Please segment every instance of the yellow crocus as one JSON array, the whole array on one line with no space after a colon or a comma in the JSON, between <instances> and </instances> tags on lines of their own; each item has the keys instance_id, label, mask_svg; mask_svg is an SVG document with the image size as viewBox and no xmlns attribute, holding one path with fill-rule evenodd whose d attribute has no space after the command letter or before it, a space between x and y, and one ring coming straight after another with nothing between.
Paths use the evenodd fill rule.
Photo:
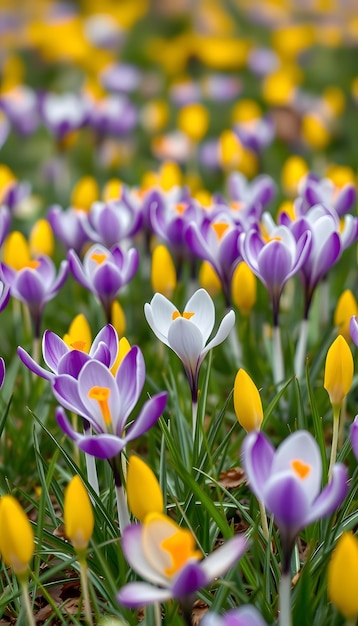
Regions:
<instances>
[{"instance_id":1,"label":"yellow crocus","mask_svg":"<svg viewBox=\"0 0 358 626\"><path fill-rule=\"evenodd\" d=\"M192 103L185 106L179 111L178 118L178 128L187 135L194 141L199 141L204 137L207 132L209 124L209 115L207 109L200 103Z\"/></svg>"},{"instance_id":2,"label":"yellow crocus","mask_svg":"<svg viewBox=\"0 0 358 626\"><path fill-rule=\"evenodd\" d=\"M54 237L52 229L50 223L45 219L39 219L34 225L31 231L29 238L29 243L30 251L32 256L45 255L52 256L54 251Z\"/></svg>"},{"instance_id":3,"label":"yellow crocus","mask_svg":"<svg viewBox=\"0 0 358 626\"><path fill-rule=\"evenodd\" d=\"M122 184L121 180L116 178L111 178L106 184L103 190L102 194L104 202L107 202L111 200L117 200L121 197L122 189Z\"/></svg>"},{"instance_id":4,"label":"yellow crocus","mask_svg":"<svg viewBox=\"0 0 358 626\"><path fill-rule=\"evenodd\" d=\"M30 264L31 260L29 245L24 235L19 231L14 231L9 234L4 243L3 252L3 261L13 269L17 271L22 269Z\"/></svg>"},{"instance_id":5,"label":"yellow crocus","mask_svg":"<svg viewBox=\"0 0 358 626\"><path fill-rule=\"evenodd\" d=\"M324 387L329 395L331 404L335 408L340 407L345 397L351 388L354 370L353 356L350 348L347 342L341 334L333 342L327 353L325 365L324 380Z\"/></svg>"},{"instance_id":6,"label":"yellow crocus","mask_svg":"<svg viewBox=\"0 0 358 626\"><path fill-rule=\"evenodd\" d=\"M77 552L81 554L85 551L92 536L94 525L94 519L92 507L88 493L82 481L78 475L75 475L70 482L65 490L64 505L64 516L65 532Z\"/></svg>"},{"instance_id":7,"label":"yellow crocus","mask_svg":"<svg viewBox=\"0 0 358 626\"><path fill-rule=\"evenodd\" d=\"M124 311L120 303L116 300L112 303L111 310L111 322L117 333L119 337L123 336L126 330L126 320Z\"/></svg>"},{"instance_id":8,"label":"yellow crocus","mask_svg":"<svg viewBox=\"0 0 358 626\"><path fill-rule=\"evenodd\" d=\"M286 192L290 196L295 196L298 192L298 187L301 180L307 175L308 171L308 167L307 163L301 156L297 155L291 155L286 161L282 169L281 176L282 184Z\"/></svg>"},{"instance_id":9,"label":"yellow crocus","mask_svg":"<svg viewBox=\"0 0 358 626\"><path fill-rule=\"evenodd\" d=\"M168 191L174 187L182 184L183 180L182 172L179 165L177 163L170 161L165 161L161 167L158 174L158 180L159 184L164 191Z\"/></svg>"},{"instance_id":10,"label":"yellow crocus","mask_svg":"<svg viewBox=\"0 0 358 626\"><path fill-rule=\"evenodd\" d=\"M204 288L208 292L211 297L215 297L222 289L220 280L216 272L212 266L208 261L204 260L201 264L198 277L200 286Z\"/></svg>"},{"instance_id":11,"label":"yellow crocus","mask_svg":"<svg viewBox=\"0 0 358 626\"><path fill-rule=\"evenodd\" d=\"M34 540L32 527L24 511L18 501L12 495L4 495L0 501L0 551L2 558L6 565L12 567L16 575L22 578L27 574L29 564L34 552Z\"/></svg>"},{"instance_id":12,"label":"yellow crocus","mask_svg":"<svg viewBox=\"0 0 358 626\"><path fill-rule=\"evenodd\" d=\"M358 595L357 591L358 569L358 539L350 532L344 532L339 539L331 557L328 568L328 596L333 603L347 619L355 619L358 614Z\"/></svg>"},{"instance_id":13,"label":"yellow crocus","mask_svg":"<svg viewBox=\"0 0 358 626\"><path fill-rule=\"evenodd\" d=\"M263 411L261 399L258 389L250 376L244 369L240 368L236 375L234 385L234 408L237 419L241 426L248 432L260 429L263 418Z\"/></svg>"},{"instance_id":14,"label":"yellow crocus","mask_svg":"<svg viewBox=\"0 0 358 626\"><path fill-rule=\"evenodd\" d=\"M71 202L72 206L76 209L81 210L88 212L91 206L99 197L99 190L98 185L95 179L91 176L84 176L77 182L72 191L71 198Z\"/></svg>"},{"instance_id":15,"label":"yellow crocus","mask_svg":"<svg viewBox=\"0 0 358 626\"><path fill-rule=\"evenodd\" d=\"M323 119L319 115L312 113L308 113L302 117L302 137L307 144L314 149L321 150L326 147L330 140L330 133Z\"/></svg>"},{"instance_id":16,"label":"yellow crocus","mask_svg":"<svg viewBox=\"0 0 358 626\"><path fill-rule=\"evenodd\" d=\"M88 353L90 349L92 342L92 336L90 327L88 322L86 318L83 314L78 314L73 320L70 325L68 332L64 335L63 340L69 347Z\"/></svg>"},{"instance_id":17,"label":"yellow crocus","mask_svg":"<svg viewBox=\"0 0 358 626\"><path fill-rule=\"evenodd\" d=\"M337 332L343 336L348 343L351 339L350 332L349 324L350 326L350 320L352 316L358 316L358 305L356 300L351 290L347 289L341 294L338 300L334 315L334 323L337 329Z\"/></svg>"},{"instance_id":18,"label":"yellow crocus","mask_svg":"<svg viewBox=\"0 0 358 626\"><path fill-rule=\"evenodd\" d=\"M158 292L169 298L171 297L176 287L177 280L176 277L176 272L173 260L166 246L162 245L158 245L153 251L152 255L151 276L151 282L153 291Z\"/></svg>"},{"instance_id":19,"label":"yellow crocus","mask_svg":"<svg viewBox=\"0 0 358 626\"><path fill-rule=\"evenodd\" d=\"M232 282L232 297L234 303L243 315L249 315L256 302L257 292L257 281L253 272L245 262L241 262L237 266L234 272Z\"/></svg>"},{"instance_id":20,"label":"yellow crocus","mask_svg":"<svg viewBox=\"0 0 358 626\"><path fill-rule=\"evenodd\" d=\"M127 474L127 481L126 485L128 504L130 510L137 519L143 522L148 514L155 513L162 514L164 509L163 496L156 476L148 465L136 455L132 455L129 459Z\"/></svg>"}]
</instances>

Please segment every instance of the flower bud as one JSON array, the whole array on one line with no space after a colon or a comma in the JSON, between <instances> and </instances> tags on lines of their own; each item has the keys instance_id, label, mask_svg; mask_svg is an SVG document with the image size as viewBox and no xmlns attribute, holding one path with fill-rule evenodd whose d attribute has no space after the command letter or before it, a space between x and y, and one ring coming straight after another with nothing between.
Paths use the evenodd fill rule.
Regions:
<instances>
[{"instance_id":1,"label":"flower bud","mask_svg":"<svg viewBox=\"0 0 358 626\"><path fill-rule=\"evenodd\" d=\"M25 575L27 571L29 563L33 555L34 549L34 540L32 527L23 509L16 499L10 495L4 495L0 501L0 553L6 565L12 567L16 575L21 577Z\"/></svg>"},{"instance_id":2,"label":"flower bud","mask_svg":"<svg viewBox=\"0 0 358 626\"><path fill-rule=\"evenodd\" d=\"M128 505L131 512L137 519L143 522L149 513L163 513L164 506L162 493L158 482L153 472L149 466L137 456L133 455L129 458L126 487L127 491Z\"/></svg>"},{"instance_id":3,"label":"flower bud","mask_svg":"<svg viewBox=\"0 0 358 626\"><path fill-rule=\"evenodd\" d=\"M152 254L151 281L153 291L158 292L169 298L172 296L176 286L176 270L171 256L167 248L163 245L159 245L154 250Z\"/></svg>"},{"instance_id":4,"label":"flower bud","mask_svg":"<svg viewBox=\"0 0 358 626\"><path fill-rule=\"evenodd\" d=\"M29 244L31 255L36 257L36 256L44 254L48 256L52 256L54 251L54 237L52 229L49 222L45 219L39 219L34 225L31 231L29 239Z\"/></svg>"},{"instance_id":5,"label":"flower bud","mask_svg":"<svg viewBox=\"0 0 358 626\"><path fill-rule=\"evenodd\" d=\"M243 315L249 315L256 302L257 286L256 278L252 271L245 262L242 262L237 265L233 275L232 286L232 297L234 303Z\"/></svg>"},{"instance_id":6,"label":"flower bud","mask_svg":"<svg viewBox=\"0 0 358 626\"><path fill-rule=\"evenodd\" d=\"M357 302L351 290L347 289L341 294L338 300L334 315L334 323L337 329L337 332L343 336L348 343L351 339L350 330L350 321L352 316L358 316L358 307Z\"/></svg>"},{"instance_id":7,"label":"flower bud","mask_svg":"<svg viewBox=\"0 0 358 626\"><path fill-rule=\"evenodd\" d=\"M341 334L334 340L327 353L325 365L324 382L324 387L328 393L333 407L340 407L345 397L351 388L354 370L353 358L352 353L347 342Z\"/></svg>"},{"instance_id":8,"label":"flower bud","mask_svg":"<svg viewBox=\"0 0 358 626\"><path fill-rule=\"evenodd\" d=\"M75 475L70 482L65 490L64 507L64 514L65 532L77 552L83 552L87 547L92 535L94 526L94 519L92 507L88 493L82 481L78 475Z\"/></svg>"},{"instance_id":9,"label":"flower bud","mask_svg":"<svg viewBox=\"0 0 358 626\"><path fill-rule=\"evenodd\" d=\"M263 418L263 411L262 404L259 392L254 382L244 369L239 369L235 378L234 387L234 408L238 422L247 432L260 429Z\"/></svg>"},{"instance_id":10,"label":"flower bud","mask_svg":"<svg viewBox=\"0 0 358 626\"><path fill-rule=\"evenodd\" d=\"M358 614L358 596L357 591L358 569L358 539L350 532L344 532L339 539L331 557L328 568L328 595L330 599L344 616L348 619L356 618Z\"/></svg>"}]
</instances>

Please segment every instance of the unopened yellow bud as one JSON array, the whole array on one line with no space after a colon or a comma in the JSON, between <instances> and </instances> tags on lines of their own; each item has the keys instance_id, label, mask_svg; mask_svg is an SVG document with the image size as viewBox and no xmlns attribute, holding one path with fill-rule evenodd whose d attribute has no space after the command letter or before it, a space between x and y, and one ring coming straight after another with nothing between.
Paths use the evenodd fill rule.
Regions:
<instances>
[{"instance_id":1,"label":"unopened yellow bud","mask_svg":"<svg viewBox=\"0 0 358 626\"><path fill-rule=\"evenodd\" d=\"M182 173L180 168L178 164L174 162L168 161L162 165L159 174L159 183L162 188L166 191L170 190L172 187L182 185Z\"/></svg>"},{"instance_id":2,"label":"unopened yellow bud","mask_svg":"<svg viewBox=\"0 0 358 626\"><path fill-rule=\"evenodd\" d=\"M307 175L308 171L308 166L305 160L301 157L297 155L291 155L286 161L282 169L281 176L283 186L287 194L291 196L295 196L298 191L298 186L301 180Z\"/></svg>"},{"instance_id":3,"label":"unopened yellow bud","mask_svg":"<svg viewBox=\"0 0 358 626\"><path fill-rule=\"evenodd\" d=\"M312 114L308 114L303 117L302 122L302 136L306 143L313 148L318 150L322 149L326 147L330 139L330 134L322 119L318 115Z\"/></svg>"},{"instance_id":4,"label":"unopened yellow bud","mask_svg":"<svg viewBox=\"0 0 358 626\"><path fill-rule=\"evenodd\" d=\"M328 108L334 116L338 116L342 114L345 108L346 101L344 93L340 87L331 85L327 87L323 92L323 99Z\"/></svg>"},{"instance_id":5,"label":"unopened yellow bud","mask_svg":"<svg viewBox=\"0 0 358 626\"><path fill-rule=\"evenodd\" d=\"M207 109L201 103L193 103L185 106L180 110L178 117L178 125L179 129L189 136L194 141L200 141L207 132L209 124L209 115Z\"/></svg>"},{"instance_id":6,"label":"unopened yellow bud","mask_svg":"<svg viewBox=\"0 0 358 626\"><path fill-rule=\"evenodd\" d=\"M342 335L339 335L333 342L327 353L325 365L324 382L324 387L328 393L333 407L340 407L345 397L350 390L352 383L354 368L353 357L349 345Z\"/></svg>"},{"instance_id":7,"label":"unopened yellow bud","mask_svg":"<svg viewBox=\"0 0 358 626\"><path fill-rule=\"evenodd\" d=\"M32 229L29 237L29 241L30 251L32 256L45 255L52 256L54 249L54 237L52 229L49 222L45 219L39 219L35 224Z\"/></svg>"},{"instance_id":8,"label":"unopened yellow bud","mask_svg":"<svg viewBox=\"0 0 358 626\"><path fill-rule=\"evenodd\" d=\"M94 526L94 519L92 507L88 493L80 477L77 475L72 478L65 491L64 504L64 514L65 532L77 552L83 552L87 547L92 535Z\"/></svg>"},{"instance_id":9,"label":"unopened yellow bud","mask_svg":"<svg viewBox=\"0 0 358 626\"><path fill-rule=\"evenodd\" d=\"M331 557L328 568L328 595L330 599L343 615L348 619L353 619L357 617L358 613L358 596L357 591L358 569L358 539L350 532L344 532L339 539Z\"/></svg>"},{"instance_id":10,"label":"unopened yellow bud","mask_svg":"<svg viewBox=\"0 0 358 626\"><path fill-rule=\"evenodd\" d=\"M176 279L176 270L171 256L167 248L163 245L159 245L154 250L152 254L151 279L152 288L154 292L158 292L169 298L171 297L175 289L177 280Z\"/></svg>"},{"instance_id":11,"label":"unopened yellow bud","mask_svg":"<svg viewBox=\"0 0 358 626\"><path fill-rule=\"evenodd\" d=\"M201 264L199 272L199 280L200 286L204 288L208 292L211 297L215 297L222 289L220 280L216 272L212 266L209 262L204 260Z\"/></svg>"},{"instance_id":12,"label":"unopened yellow bud","mask_svg":"<svg viewBox=\"0 0 358 626\"><path fill-rule=\"evenodd\" d=\"M112 303L111 310L111 322L117 333L119 337L123 336L126 330L126 320L123 308L117 300Z\"/></svg>"},{"instance_id":13,"label":"unopened yellow bud","mask_svg":"<svg viewBox=\"0 0 358 626\"><path fill-rule=\"evenodd\" d=\"M105 186L103 190L103 198L104 202L111 200L117 200L120 198L122 189L122 182L118 179L113 178L108 181Z\"/></svg>"},{"instance_id":14,"label":"unopened yellow bud","mask_svg":"<svg viewBox=\"0 0 358 626\"><path fill-rule=\"evenodd\" d=\"M129 342L126 338L127 337L122 337L119 342L117 355L115 361L110 370L114 377L122 361L131 348L131 346Z\"/></svg>"},{"instance_id":15,"label":"unopened yellow bud","mask_svg":"<svg viewBox=\"0 0 358 626\"><path fill-rule=\"evenodd\" d=\"M235 105L232 112L232 117L233 123L240 123L249 122L259 118L263 115L260 107L256 101L249 99L241 99Z\"/></svg>"},{"instance_id":16,"label":"unopened yellow bud","mask_svg":"<svg viewBox=\"0 0 358 626\"><path fill-rule=\"evenodd\" d=\"M253 272L245 262L241 262L237 266L234 272L232 282L232 297L234 303L243 315L249 315L256 302L257 290L257 281Z\"/></svg>"},{"instance_id":17,"label":"unopened yellow bud","mask_svg":"<svg viewBox=\"0 0 358 626\"><path fill-rule=\"evenodd\" d=\"M334 315L334 323L337 328L337 332L343 336L348 343L351 339L349 326L350 324L350 320L352 316L358 316L358 305L356 300L351 290L347 289L341 295L338 300Z\"/></svg>"},{"instance_id":18,"label":"unopened yellow bud","mask_svg":"<svg viewBox=\"0 0 358 626\"><path fill-rule=\"evenodd\" d=\"M13 269L17 271L29 265L31 261L29 246L25 237L20 231L14 231L5 239L3 250L3 257L5 264L9 265Z\"/></svg>"},{"instance_id":19,"label":"unopened yellow bud","mask_svg":"<svg viewBox=\"0 0 358 626\"><path fill-rule=\"evenodd\" d=\"M83 314L78 314L73 320L70 325L68 333L64 335L63 340L68 346L74 349L80 350L88 353L90 349L92 342L92 337L91 330L89 324L87 320Z\"/></svg>"},{"instance_id":20,"label":"unopened yellow bud","mask_svg":"<svg viewBox=\"0 0 358 626\"><path fill-rule=\"evenodd\" d=\"M150 467L136 455L132 455L129 459L127 475L127 481L126 486L127 490L128 506L133 515L143 523L148 514L153 513L163 513L164 506L162 493L158 481Z\"/></svg>"},{"instance_id":21,"label":"unopened yellow bud","mask_svg":"<svg viewBox=\"0 0 358 626\"><path fill-rule=\"evenodd\" d=\"M299 75L294 71L292 71L282 68L264 77L262 89L264 100L269 104L275 106L284 106L291 102L294 96L297 85L299 81Z\"/></svg>"},{"instance_id":22,"label":"unopened yellow bud","mask_svg":"<svg viewBox=\"0 0 358 626\"><path fill-rule=\"evenodd\" d=\"M224 130L221 134L219 138L219 160L223 168L234 169L238 168L242 161L243 147L238 137L233 131L229 130Z\"/></svg>"},{"instance_id":23,"label":"unopened yellow bud","mask_svg":"<svg viewBox=\"0 0 358 626\"><path fill-rule=\"evenodd\" d=\"M5 564L12 567L16 575L21 577L25 575L27 571L29 563L33 555L34 549L34 544L33 531L30 523L23 509L16 499L10 495L4 495L0 501L0 552Z\"/></svg>"},{"instance_id":24,"label":"unopened yellow bud","mask_svg":"<svg viewBox=\"0 0 358 626\"><path fill-rule=\"evenodd\" d=\"M263 418L263 411L262 404L259 392L254 382L244 369L239 369L235 378L234 387L234 408L237 419L240 424L247 432L260 429Z\"/></svg>"},{"instance_id":25,"label":"unopened yellow bud","mask_svg":"<svg viewBox=\"0 0 358 626\"><path fill-rule=\"evenodd\" d=\"M71 204L75 209L82 210L88 212L91 206L99 197L99 189L96 181L93 177L89 176L83 176L77 183L73 189L71 197Z\"/></svg>"}]
</instances>

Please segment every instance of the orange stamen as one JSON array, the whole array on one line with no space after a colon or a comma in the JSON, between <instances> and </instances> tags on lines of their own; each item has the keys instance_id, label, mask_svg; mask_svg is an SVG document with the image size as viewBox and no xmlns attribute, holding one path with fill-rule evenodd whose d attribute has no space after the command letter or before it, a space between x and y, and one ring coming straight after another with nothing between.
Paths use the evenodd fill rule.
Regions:
<instances>
[{"instance_id":1,"label":"orange stamen","mask_svg":"<svg viewBox=\"0 0 358 626\"><path fill-rule=\"evenodd\" d=\"M104 253L93 253L90 258L98 264L102 264L105 260L107 257L108 256Z\"/></svg>"},{"instance_id":2,"label":"orange stamen","mask_svg":"<svg viewBox=\"0 0 358 626\"><path fill-rule=\"evenodd\" d=\"M185 203L178 203L175 208L176 208L176 210L179 214L183 214L187 208L189 206Z\"/></svg>"},{"instance_id":3,"label":"orange stamen","mask_svg":"<svg viewBox=\"0 0 358 626\"><path fill-rule=\"evenodd\" d=\"M291 461L291 466L296 475L302 480L304 480L311 472L312 467L299 459L296 459Z\"/></svg>"},{"instance_id":4,"label":"orange stamen","mask_svg":"<svg viewBox=\"0 0 358 626\"><path fill-rule=\"evenodd\" d=\"M190 531L185 529L180 529L175 533L163 540L160 545L162 549L169 553L171 560L171 566L165 569L165 574L168 576L173 576L184 566L189 559L200 559L202 555L199 551L195 549L195 543L194 538Z\"/></svg>"},{"instance_id":5,"label":"orange stamen","mask_svg":"<svg viewBox=\"0 0 358 626\"><path fill-rule=\"evenodd\" d=\"M189 320L194 314L194 312L190 312L184 311L182 315L178 312L180 311L174 311L172 315L172 320L174 320L178 318L178 317L182 317Z\"/></svg>"},{"instance_id":6,"label":"orange stamen","mask_svg":"<svg viewBox=\"0 0 358 626\"><path fill-rule=\"evenodd\" d=\"M225 232L229 227L229 224L227 223L223 223L219 222L217 223L212 223L211 225L215 232L219 240L221 240Z\"/></svg>"},{"instance_id":7,"label":"orange stamen","mask_svg":"<svg viewBox=\"0 0 358 626\"><path fill-rule=\"evenodd\" d=\"M74 349L81 351L85 351L86 342L82 340L78 340L71 343L70 346L71 347Z\"/></svg>"},{"instance_id":8,"label":"orange stamen","mask_svg":"<svg viewBox=\"0 0 358 626\"><path fill-rule=\"evenodd\" d=\"M40 261L34 260L30 260L23 266L31 269L35 269L40 265Z\"/></svg>"},{"instance_id":9,"label":"orange stamen","mask_svg":"<svg viewBox=\"0 0 358 626\"><path fill-rule=\"evenodd\" d=\"M106 387L95 386L90 389L88 393L88 397L97 401L99 405L104 421L106 425L111 425L111 418L110 411L108 403L108 399L110 394L110 389Z\"/></svg>"}]
</instances>

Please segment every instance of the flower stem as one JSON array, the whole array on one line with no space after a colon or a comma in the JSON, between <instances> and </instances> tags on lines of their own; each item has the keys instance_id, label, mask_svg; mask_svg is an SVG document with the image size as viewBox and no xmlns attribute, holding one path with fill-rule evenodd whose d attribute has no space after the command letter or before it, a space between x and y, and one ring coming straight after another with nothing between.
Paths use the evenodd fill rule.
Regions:
<instances>
[{"instance_id":1,"label":"flower stem","mask_svg":"<svg viewBox=\"0 0 358 626\"><path fill-rule=\"evenodd\" d=\"M122 483L121 485L116 485L116 496L118 515L120 534L122 534L124 529L130 524L130 520L128 510L126 498L124 490Z\"/></svg>"},{"instance_id":2,"label":"flower stem","mask_svg":"<svg viewBox=\"0 0 358 626\"><path fill-rule=\"evenodd\" d=\"M35 622L34 618L31 604L28 592L28 585L27 580L22 580L20 581L22 596L22 598L26 613L27 621L28 626L35 626Z\"/></svg>"},{"instance_id":3,"label":"flower stem","mask_svg":"<svg viewBox=\"0 0 358 626\"><path fill-rule=\"evenodd\" d=\"M85 457L88 481L91 486L97 495L99 495L99 486L96 466L95 457L86 453L85 452Z\"/></svg>"},{"instance_id":4,"label":"flower stem","mask_svg":"<svg viewBox=\"0 0 358 626\"><path fill-rule=\"evenodd\" d=\"M291 577L289 572L282 574L280 582L279 591L279 619L278 626L291 626L292 622L291 617Z\"/></svg>"},{"instance_id":5,"label":"flower stem","mask_svg":"<svg viewBox=\"0 0 358 626\"><path fill-rule=\"evenodd\" d=\"M83 596L85 615L86 620L90 626L93 626L92 613L91 609L89 593L88 576L88 570L86 561L84 557L79 557L80 573L81 584L81 588Z\"/></svg>"},{"instance_id":6,"label":"flower stem","mask_svg":"<svg viewBox=\"0 0 358 626\"><path fill-rule=\"evenodd\" d=\"M195 440L197 425L197 419L198 407L198 403L193 401L192 402L192 427L193 441Z\"/></svg>"},{"instance_id":7,"label":"flower stem","mask_svg":"<svg viewBox=\"0 0 358 626\"><path fill-rule=\"evenodd\" d=\"M306 318L301 321L299 340L298 341L294 361L294 368L295 374L297 378L301 378L303 372L306 354L307 343L308 331L308 319Z\"/></svg>"},{"instance_id":8,"label":"flower stem","mask_svg":"<svg viewBox=\"0 0 358 626\"><path fill-rule=\"evenodd\" d=\"M232 353L236 366L239 367L242 361L242 349L239 338L238 338L236 326L234 325L230 332L229 337L229 341Z\"/></svg>"},{"instance_id":9,"label":"flower stem","mask_svg":"<svg viewBox=\"0 0 358 626\"><path fill-rule=\"evenodd\" d=\"M262 500L258 499L259 509L260 509L261 521L262 531L265 539L268 541L269 537L269 532L267 518L264 502Z\"/></svg>"},{"instance_id":10,"label":"flower stem","mask_svg":"<svg viewBox=\"0 0 358 626\"><path fill-rule=\"evenodd\" d=\"M330 482L332 475L333 467L336 461L337 447L338 443L339 425L340 409L340 405L333 405L333 427L332 440L330 460L328 475L328 481Z\"/></svg>"},{"instance_id":11,"label":"flower stem","mask_svg":"<svg viewBox=\"0 0 358 626\"><path fill-rule=\"evenodd\" d=\"M278 325L274 325L273 330L273 372L274 382L276 386L284 380L284 367L282 350L281 337L280 329Z\"/></svg>"}]
</instances>

